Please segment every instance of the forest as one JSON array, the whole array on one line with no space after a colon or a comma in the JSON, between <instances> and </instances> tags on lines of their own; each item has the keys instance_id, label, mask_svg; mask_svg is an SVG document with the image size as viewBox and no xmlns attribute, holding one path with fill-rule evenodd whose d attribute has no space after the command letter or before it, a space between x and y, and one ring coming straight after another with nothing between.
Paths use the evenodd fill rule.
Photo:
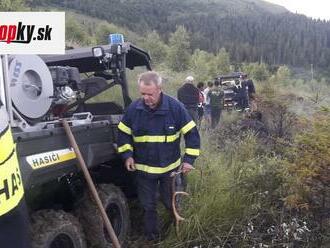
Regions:
<instances>
[{"instance_id":1,"label":"forest","mask_svg":"<svg viewBox=\"0 0 330 248\"><path fill-rule=\"evenodd\" d=\"M190 34L191 49L200 49L214 53L223 47L228 51L232 60L236 62L264 62L268 64L277 65L285 64L295 66L308 66L312 64L323 69L327 69L330 61L330 30L328 21L316 20L289 12L279 6L268 4L262 1L246 1L242 0L230 1L203 1L199 0L191 1L155 0L151 1L143 0L136 1L122 0L99 0L95 1L89 0L64 1L60 0L30 0L31 6L41 6L45 4L52 4L56 6L71 9L87 15L100 18L135 31L142 36L149 32L154 31L160 34L162 40L166 43L178 25L184 26Z\"/></svg>"}]
</instances>

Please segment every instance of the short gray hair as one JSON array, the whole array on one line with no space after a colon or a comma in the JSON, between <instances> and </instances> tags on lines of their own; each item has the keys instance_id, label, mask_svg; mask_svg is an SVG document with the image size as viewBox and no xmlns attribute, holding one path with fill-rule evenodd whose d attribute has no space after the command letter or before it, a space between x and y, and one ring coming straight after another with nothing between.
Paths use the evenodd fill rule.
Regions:
<instances>
[{"instance_id":1,"label":"short gray hair","mask_svg":"<svg viewBox=\"0 0 330 248\"><path fill-rule=\"evenodd\" d=\"M138 84L142 84L140 83L143 82L143 84L148 85L154 84L158 86L161 86L162 84L162 79L160 75L157 72L153 71L148 71L139 75L138 80Z\"/></svg>"}]
</instances>

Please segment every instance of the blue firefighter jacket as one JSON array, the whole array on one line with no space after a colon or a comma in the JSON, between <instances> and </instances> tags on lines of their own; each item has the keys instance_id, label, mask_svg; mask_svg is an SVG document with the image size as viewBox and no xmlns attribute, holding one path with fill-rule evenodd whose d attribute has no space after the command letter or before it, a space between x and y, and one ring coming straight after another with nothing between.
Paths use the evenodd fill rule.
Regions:
<instances>
[{"instance_id":1,"label":"blue firefighter jacket","mask_svg":"<svg viewBox=\"0 0 330 248\"><path fill-rule=\"evenodd\" d=\"M200 152L200 138L196 126L194 122L183 105L175 99L167 95L162 93L160 105L154 110L145 105L142 99L135 100L129 107L118 127L119 131L118 142L118 151L124 160L130 157L134 157L136 169L149 174L159 174L166 173L173 170L179 166L182 162L186 162L192 164L198 156ZM181 135L184 135L186 147L184 155L181 162L180 141Z\"/></svg>"}]
</instances>

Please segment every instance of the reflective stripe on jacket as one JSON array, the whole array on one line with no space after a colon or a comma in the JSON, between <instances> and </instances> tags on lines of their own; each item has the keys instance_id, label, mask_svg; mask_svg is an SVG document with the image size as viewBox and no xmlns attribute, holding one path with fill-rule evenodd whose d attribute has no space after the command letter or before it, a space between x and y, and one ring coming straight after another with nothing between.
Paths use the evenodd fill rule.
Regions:
<instances>
[{"instance_id":1,"label":"reflective stripe on jacket","mask_svg":"<svg viewBox=\"0 0 330 248\"><path fill-rule=\"evenodd\" d=\"M135 101L128 107L127 111L119 125L118 150L124 160L129 157L133 157L135 161L137 170L152 174L160 174L168 172L178 167L182 162L186 162L192 164L200 152L200 138L197 130L196 125L182 104L168 95L162 94L160 106L154 110L149 109L144 103L142 99ZM180 141L181 135L184 135L186 147L184 155L181 162Z\"/></svg>"}]
</instances>

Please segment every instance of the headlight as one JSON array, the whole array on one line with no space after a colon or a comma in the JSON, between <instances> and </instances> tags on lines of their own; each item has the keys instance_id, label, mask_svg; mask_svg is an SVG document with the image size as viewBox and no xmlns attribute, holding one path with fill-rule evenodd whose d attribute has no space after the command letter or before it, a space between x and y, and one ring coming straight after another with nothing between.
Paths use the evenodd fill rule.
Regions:
<instances>
[{"instance_id":1,"label":"headlight","mask_svg":"<svg viewBox=\"0 0 330 248\"><path fill-rule=\"evenodd\" d=\"M104 51L102 47L94 47L92 48L93 56L99 58L104 56Z\"/></svg>"}]
</instances>

